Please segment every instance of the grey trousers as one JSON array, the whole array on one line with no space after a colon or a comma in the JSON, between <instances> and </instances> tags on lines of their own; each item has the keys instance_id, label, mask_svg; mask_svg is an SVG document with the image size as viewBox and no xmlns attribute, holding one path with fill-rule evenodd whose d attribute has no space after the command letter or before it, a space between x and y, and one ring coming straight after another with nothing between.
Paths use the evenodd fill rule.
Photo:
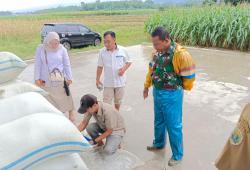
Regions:
<instances>
[{"instance_id":1,"label":"grey trousers","mask_svg":"<svg viewBox=\"0 0 250 170\"><path fill-rule=\"evenodd\" d=\"M122 141L122 138L124 137L117 135L111 135L106 138L106 142L103 150L105 152L103 153L109 154L113 154L118 150L120 145ZM93 141L100 136L100 134L104 133L104 132L97 123L92 123L88 125L86 129L88 133L91 137Z\"/></svg>"}]
</instances>

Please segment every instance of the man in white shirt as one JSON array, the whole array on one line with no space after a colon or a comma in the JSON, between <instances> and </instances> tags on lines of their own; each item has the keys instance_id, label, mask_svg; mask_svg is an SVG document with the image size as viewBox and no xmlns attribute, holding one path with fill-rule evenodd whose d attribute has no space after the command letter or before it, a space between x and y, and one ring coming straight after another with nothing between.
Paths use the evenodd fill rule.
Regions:
<instances>
[{"instance_id":1,"label":"man in white shirt","mask_svg":"<svg viewBox=\"0 0 250 170\"><path fill-rule=\"evenodd\" d=\"M116 44L116 37L115 33L111 31L107 31L104 35L104 48L100 50L98 61L97 73L96 78L96 86L99 88L103 86L104 87L103 98L103 102L112 104L113 99L114 101L115 107L118 111L119 110L121 105L124 94L124 89L126 82L126 77L125 73L132 63L128 54L125 48ZM100 79L103 70L104 68L104 83L102 83Z\"/></svg>"}]
</instances>

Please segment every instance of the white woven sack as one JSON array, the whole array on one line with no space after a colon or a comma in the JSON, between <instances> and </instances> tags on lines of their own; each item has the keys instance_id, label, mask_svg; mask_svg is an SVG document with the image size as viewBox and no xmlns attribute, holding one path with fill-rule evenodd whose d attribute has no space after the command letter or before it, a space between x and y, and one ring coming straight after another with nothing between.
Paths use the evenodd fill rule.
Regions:
<instances>
[{"instance_id":1,"label":"white woven sack","mask_svg":"<svg viewBox=\"0 0 250 170\"><path fill-rule=\"evenodd\" d=\"M37 93L33 92L28 92L30 93L26 93L11 97L0 100L0 125L21 118L25 116L42 112L47 112L53 114L55 114L64 115L58 110L41 95Z\"/></svg>"},{"instance_id":2,"label":"white woven sack","mask_svg":"<svg viewBox=\"0 0 250 170\"><path fill-rule=\"evenodd\" d=\"M64 116L56 115L49 113L41 113L27 116L5 124L0 126L0 136L2 136L0 143L0 170L9 170L11 169L16 170L25 169L29 167L35 163L41 160L48 160L54 157L85 151L91 148L90 144L86 141L76 127L66 118Z\"/></svg>"},{"instance_id":3,"label":"white woven sack","mask_svg":"<svg viewBox=\"0 0 250 170\"><path fill-rule=\"evenodd\" d=\"M0 98L5 98L15 96L19 94L30 92L35 92L40 94L46 97L46 96L50 95L47 92L33 84L19 80L14 80L0 85Z\"/></svg>"},{"instance_id":4,"label":"white woven sack","mask_svg":"<svg viewBox=\"0 0 250 170\"><path fill-rule=\"evenodd\" d=\"M19 75L27 66L27 64L21 59L14 54L9 52L0 52L0 83L3 83L12 80L16 79Z\"/></svg>"},{"instance_id":5,"label":"white woven sack","mask_svg":"<svg viewBox=\"0 0 250 170\"><path fill-rule=\"evenodd\" d=\"M70 155L65 155L53 158L52 159L41 162L38 162L32 166L26 169L29 170L89 170L86 165L85 163L77 153L75 153Z\"/></svg>"}]
</instances>

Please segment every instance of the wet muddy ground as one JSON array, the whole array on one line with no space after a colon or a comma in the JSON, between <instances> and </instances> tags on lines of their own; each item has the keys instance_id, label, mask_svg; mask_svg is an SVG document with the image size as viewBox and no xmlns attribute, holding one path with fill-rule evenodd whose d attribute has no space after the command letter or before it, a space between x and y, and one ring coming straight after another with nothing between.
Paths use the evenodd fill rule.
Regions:
<instances>
[{"instance_id":1,"label":"wet muddy ground","mask_svg":"<svg viewBox=\"0 0 250 170\"><path fill-rule=\"evenodd\" d=\"M213 163L222 149L236 122L244 105L250 101L250 95L249 91L250 83L250 54L248 53L210 49L188 48L188 50L196 60L197 66L197 79L195 87L191 92L186 92L184 99L183 121L184 145L185 150L184 157L182 164L174 168L165 167L168 169L183 170L215 170ZM171 151L168 143L166 152L162 151L154 153L146 151L146 146L151 144L153 137L153 104L152 95L145 101L142 96L143 85L147 69L147 66L152 47L147 45L138 45L127 48L133 60L133 64L127 74L127 82L125 98L121 111L125 119L127 127L127 134L124 140L123 148L128 151L133 153L145 162L145 166L137 168L140 170L159 170L163 168L171 156ZM79 105L79 100L82 95L88 93L93 93L101 98L102 93L97 90L95 86L95 80L97 57L97 51L92 51L88 52L71 54L71 59L74 79L72 87L72 95L73 93L76 109ZM33 82L33 64L31 63L21 76L22 79ZM81 115L78 115L78 123L81 119Z\"/></svg>"}]
</instances>

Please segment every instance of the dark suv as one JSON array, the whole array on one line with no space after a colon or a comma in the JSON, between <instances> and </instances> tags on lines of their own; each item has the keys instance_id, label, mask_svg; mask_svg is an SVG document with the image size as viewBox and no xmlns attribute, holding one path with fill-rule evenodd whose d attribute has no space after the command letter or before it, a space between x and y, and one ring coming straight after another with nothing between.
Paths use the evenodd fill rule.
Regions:
<instances>
[{"instance_id":1,"label":"dark suv","mask_svg":"<svg viewBox=\"0 0 250 170\"><path fill-rule=\"evenodd\" d=\"M53 31L58 33L60 37L60 41L62 45L63 44L65 48L69 50L70 48L75 47L83 46L88 45L93 45L97 46L101 44L101 35L98 33L92 31L87 27L81 24L67 23L56 23L58 24L52 23L47 23L49 24L44 24L44 25L41 32L41 35L42 43L44 38L47 34L48 33Z\"/></svg>"}]
</instances>

